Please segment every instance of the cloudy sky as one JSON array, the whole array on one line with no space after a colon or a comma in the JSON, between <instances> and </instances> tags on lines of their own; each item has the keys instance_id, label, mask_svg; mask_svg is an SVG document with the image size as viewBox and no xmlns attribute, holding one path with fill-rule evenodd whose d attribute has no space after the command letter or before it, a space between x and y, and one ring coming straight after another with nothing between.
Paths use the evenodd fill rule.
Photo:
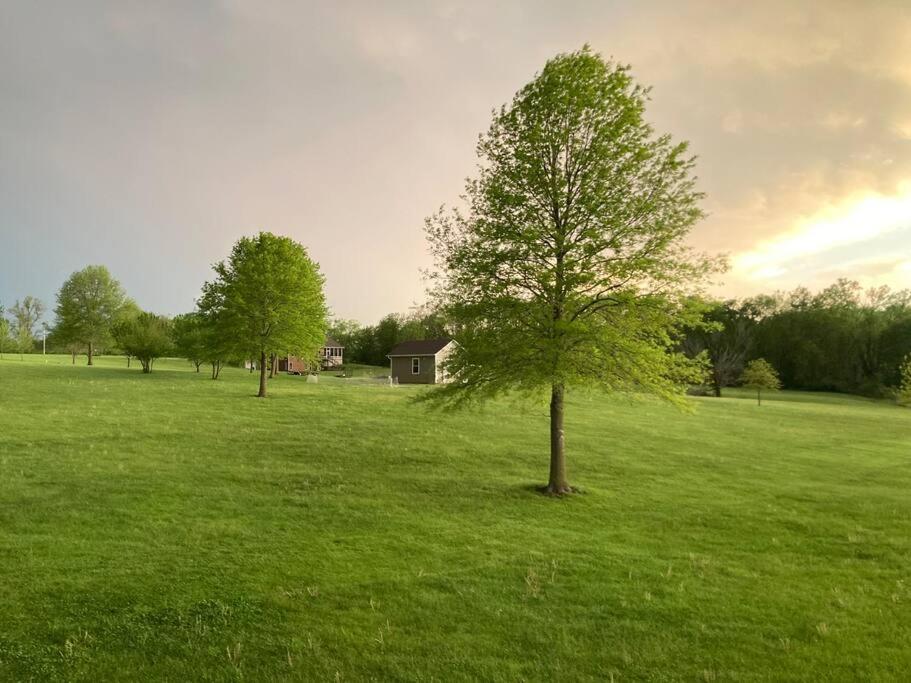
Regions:
<instances>
[{"instance_id":1,"label":"cloudy sky","mask_svg":"<svg viewBox=\"0 0 911 683\"><path fill-rule=\"evenodd\" d=\"M0 303L34 293L49 302L67 274L88 264L106 264L142 307L167 314L190 310L202 282L239 236L265 229L292 236L307 246L326 274L329 303L337 315L368 322L423 300L420 269L430 264L422 230L424 216L457 198L473 167L476 136L488 126L492 108L506 102L553 55L590 43L595 50L632 65L635 77L654 88L649 117L658 129L692 142L709 217L691 235L695 247L729 254L733 266L721 291L734 296L802 285L818 288L843 275L869 283L911 288L911 8L905 0L796 2L327 2L177 1L59 2L4 0L0 5Z\"/></svg>"}]
</instances>

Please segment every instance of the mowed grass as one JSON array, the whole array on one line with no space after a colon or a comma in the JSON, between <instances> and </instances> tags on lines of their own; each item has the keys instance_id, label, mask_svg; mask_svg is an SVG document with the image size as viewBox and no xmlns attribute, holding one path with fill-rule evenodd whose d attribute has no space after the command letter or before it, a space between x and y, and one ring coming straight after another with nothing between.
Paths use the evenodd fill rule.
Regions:
<instances>
[{"instance_id":1,"label":"mowed grass","mask_svg":"<svg viewBox=\"0 0 911 683\"><path fill-rule=\"evenodd\" d=\"M118 358L104 358L93 368L69 365L69 359L7 356L0 363L0 679L7 680L677 680L906 680L911 667L911 410L850 397L783 393L756 406L751 394L693 400L693 414L651 401L573 394L566 410L570 479L585 492L565 499L547 499L533 490L547 475L547 408L500 401L477 413L434 413L410 400L424 388L382 386L324 376L318 384L283 375L270 383L271 398L255 400L256 378L229 367L217 383L180 361L161 361L148 377Z\"/></svg>"}]
</instances>

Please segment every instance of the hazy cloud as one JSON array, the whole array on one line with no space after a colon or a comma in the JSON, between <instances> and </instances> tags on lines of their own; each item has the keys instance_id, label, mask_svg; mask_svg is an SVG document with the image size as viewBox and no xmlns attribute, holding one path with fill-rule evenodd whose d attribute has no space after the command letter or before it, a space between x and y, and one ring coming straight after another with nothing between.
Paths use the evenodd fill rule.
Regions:
<instances>
[{"instance_id":1,"label":"hazy cloud","mask_svg":"<svg viewBox=\"0 0 911 683\"><path fill-rule=\"evenodd\" d=\"M213 261L222 259L237 236L265 228L299 238L323 265L331 305L338 314L367 321L423 298L419 270L429 262L421 229L424 216L460 195L464 177L473 172L475 140L489 122L491 109L505 102L554 54L588 44L631 65L637 78L654 87L649 115L659 129L692 142L710 216L692 235L696 247L732 253L734 265L725 289L735 295L803 284L816 287L843 273L898 286L911 286L911 217L907 212L911 164L911 13L904 2L654 3L547 2L439 3L162 2L72 3L9 0L0 5L0 296L3 303L31 292L49 300L65 276L88 263L106 263L143 307L170 313L189 309Z\"/></svg>"}]
</instances>

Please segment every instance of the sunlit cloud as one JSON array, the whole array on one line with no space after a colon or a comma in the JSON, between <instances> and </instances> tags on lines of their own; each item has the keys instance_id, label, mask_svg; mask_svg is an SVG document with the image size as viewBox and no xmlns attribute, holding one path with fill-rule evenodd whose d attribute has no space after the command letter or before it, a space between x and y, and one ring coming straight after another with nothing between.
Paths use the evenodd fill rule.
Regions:
<instances>
[{"instance_id":1,"label":"sunlit cloud","mask_svg":"<svg viewBox=\"0 0 911 683\"><path fill-rule=\"evenodd\" d=\"M896 196L869 195L846 202L834 207L828 207L808 218L797 223L793 230L782 236L759 244L756 248L737 255L734 259L734 270L736 274L749 279L767 279L781 276L798 266L802 260L843 247L865 243L897 230L911 226L911 184L905 184Z\"/></svg>"}]
</instances>

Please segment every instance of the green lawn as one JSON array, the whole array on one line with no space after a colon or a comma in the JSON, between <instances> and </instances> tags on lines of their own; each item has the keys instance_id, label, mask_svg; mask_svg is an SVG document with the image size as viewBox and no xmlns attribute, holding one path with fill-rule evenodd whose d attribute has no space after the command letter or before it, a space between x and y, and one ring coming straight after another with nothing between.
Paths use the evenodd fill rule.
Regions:
<instances>
[{"instance_id":1,"label":"green lawn","mask_svg":"<svg viewBox=\"0 0 911 683\"><path fill-rule=\"evenodd\" d=\"M179 361L162 361L148 377L118 358L103 358L95 368L69 365L69 359L7 356L0 363L0 680L555 680L882 680L906 678L911 668L911 410L861 399L809 394L770 395L759 409L747 392L722 399L694 399L692 415L652 402L574 394L567 409L570 478L585 493L556 501L533 491L546 478L547 408L500 402L481 413L435 414L409 400L423 389L324 377L316 384L284 375L271 382L269 400L255 400L256 378L230 367L216 383Z\"/></svg>"}]
</instances>

